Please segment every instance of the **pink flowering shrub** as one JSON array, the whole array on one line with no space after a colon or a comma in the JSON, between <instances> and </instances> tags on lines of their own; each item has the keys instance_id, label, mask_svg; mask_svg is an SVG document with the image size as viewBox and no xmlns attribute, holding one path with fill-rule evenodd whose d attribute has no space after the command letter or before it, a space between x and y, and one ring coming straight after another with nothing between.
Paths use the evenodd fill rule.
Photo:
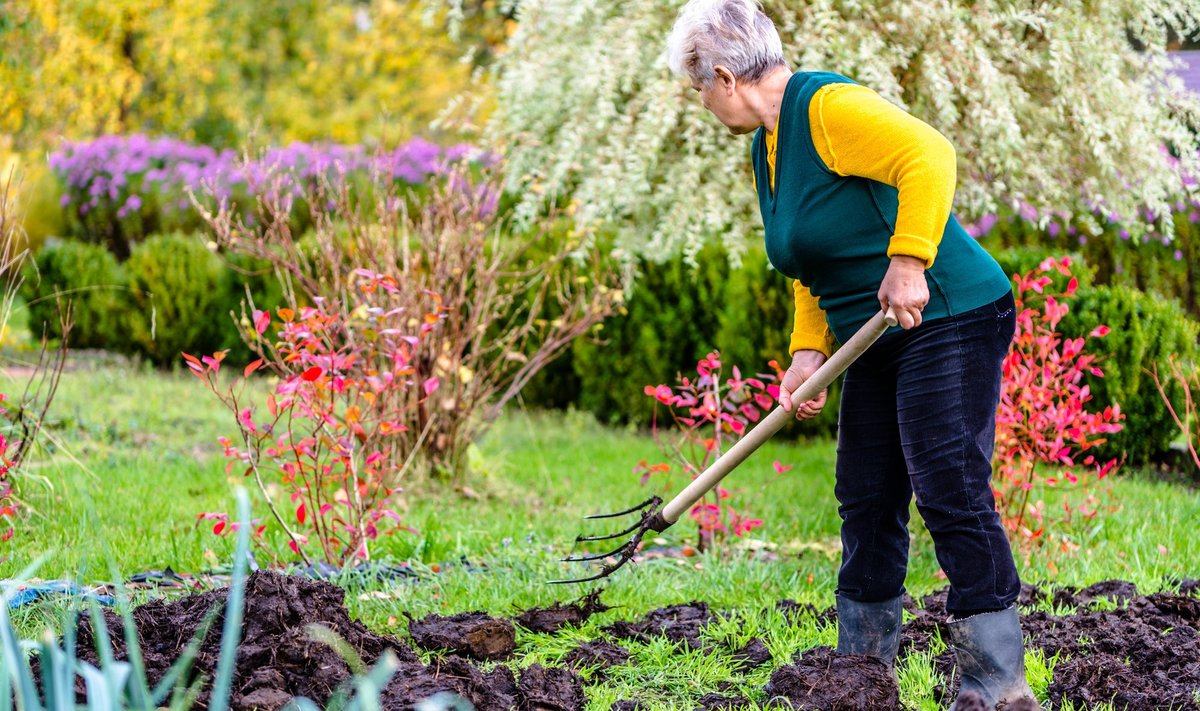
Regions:
<instances>
[{"instance_id":1,"label":"pink flowering shrub","mask_svg":"<svg viewBox=\"0 0 1200 711\"><path fill-rule=\"evenodd\" d=\"M444 306L420 315L385 305L398 288L395 278L359 269L354 271L359 300L348 306L316 299L316 306L297 309L280 308L275 315L254 310L251 325L261 357L248 365L234 383L223 387L219 375L224 352L198 358L184 353L187 364L229 410L238 426L235 438L220 438L231 469L255 480L291 550L309 563L312 556L337 565L370 558L370 544L380 536L409 530L396 510L395 493L421 442L404 436L410 429L411 413L440 387L437 377L421 377L416 362L420 344L446 318ZM261 368L271 371L278 379L262 405L251 404L245 394L246 379ZM225 512L198 513L199 519L214 521L213 533L224 536L237 528ZM262 541L267 524L255 522L255 538ZM272 342L264 337L273 324L277 336ZM282 489L284 502L271 495L272 488Z\"/></svg>"},{"instance_id":2,"label":"pink flowering shrub","mask_svg":"<svg viewBox=\"0 0 1200 711\"><path fill-rule=\"evenodd\" d=\"M656 401L652 429L656 443L669 461L651 464L642 459L633 469L644 487L654 477L664 479L663 492L669 497L677 493L677 477L657 476L674 473L694 479L774 407L778 397L777 374L762 374L744 378L738 366L732 366L732 377L722 379L723 365L715 351L697 362L695 378L680 376L675 387L664 385L646 386L644 392ZM697 523L699 550L706 550L721 544L731 536L739 537L763 525L764 521L733 505L734 493L722 486L691 508L690 516ZM660 408L665 408L674 427L660 425ZM777 474L781 475L792 468L776 461L773 465ZM773 360L770 365L778 372L778 365Z\"/></svg>"},{"instance_id":3,"label":"pink flowering shrub","mask_svg":"<svg viewBox=\"0 0 1200 711\"><path fill-rule=\"evenodd\" d=\"M1004 362L1001 400L998 408L993 486L999 513L1011 539L1028 554L1035 547L1048 546L1067 553L1075 549L1087 525L1105 508L1114 509L1106 479L1120 466L1117 459L1098 460L1092 450L1105 441L1105 436L1120 430L1123 417L1118 404L1109 405L1098 411L1091 408L1092 396L1084 376L1104 376L1095 355L1087 353L1088 339L1105 337L1110 328L1098 324L1086 338L1065 339L1056 328L1069 309L1068 301L1075 293L1079 283L1070 273L1071 258L1047 259L1030 273L1015 276L1017 319L1015 339ZM1050 275L1057 273L1068 279L1066 286L1052 292L1046 289L1056 282ZM1048 506L1043 497L1052 498L1056 503Z\"/></svg>"}]
</instances>

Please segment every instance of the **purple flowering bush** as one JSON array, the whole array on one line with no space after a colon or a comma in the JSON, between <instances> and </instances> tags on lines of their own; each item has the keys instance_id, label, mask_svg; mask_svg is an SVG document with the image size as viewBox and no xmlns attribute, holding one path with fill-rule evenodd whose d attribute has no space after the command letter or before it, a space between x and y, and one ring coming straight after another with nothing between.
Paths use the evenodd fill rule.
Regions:
<instances>
[{"instance_id":1,"label":"purple flowering bush","mask_svg":"<svg viewBox=\"0 0 1200 711\"><path fill-rule=\"evenodd\" d=\"M120 259L128 258L133 244L159 232L193 232L205 226L189 195L193 195L205 206L235 205L240 213L252 216L254 202L263 198L285 207L298 223L294 227L303 231L309 218L303 198L321 179L360 180L368 186L367 176L382 176L418 191L433 179L449 177L449 167L468 160L489 163L492 159L466 143L444 148L417 137L389 151L372 151L361 145L293 143L287 146L270 148L253 157L228 149L221 150L168 137L153 138L139 134L126 136L112 135L67 145L50 155L50 166L63 185L59 203L67 214L72 236L105 245Z\"/></svg>"}]
</instances>

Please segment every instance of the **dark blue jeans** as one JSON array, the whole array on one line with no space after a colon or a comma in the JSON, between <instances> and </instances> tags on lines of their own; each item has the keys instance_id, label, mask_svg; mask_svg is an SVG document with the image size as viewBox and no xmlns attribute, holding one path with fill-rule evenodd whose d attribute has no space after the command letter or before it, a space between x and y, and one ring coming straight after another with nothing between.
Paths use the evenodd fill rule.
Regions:
<instances>
[{"instance_id":1,"label":"dark blue jeans","mask_svg":"<svg viewBox=\"0 0 1200 711\"><path fill-rule=\"evenodd\" d=\"M937 559L950 582L947 611L958 616L1003 609L1013 604L1021 588L1011 551L997 513L990 483L1002 363L1015 332L1015 310L1011 293L991 304L955 316L936 319L911 330L885 334L847 370L841 398L835 492L842 521L843 558L836 592L858 602L878 602L902 594L909 550L908 520L912 496L933 538Z\"/></svg>"}]
</instances>

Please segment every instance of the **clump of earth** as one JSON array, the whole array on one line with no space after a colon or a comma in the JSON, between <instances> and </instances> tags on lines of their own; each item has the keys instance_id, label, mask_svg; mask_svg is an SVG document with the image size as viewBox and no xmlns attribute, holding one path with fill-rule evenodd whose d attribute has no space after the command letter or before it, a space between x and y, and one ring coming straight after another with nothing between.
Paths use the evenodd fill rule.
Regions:
<instances>
[{"instance_id":1,"label":"clump of earth","mask_svg":"<svg viewBox=\"0 0 1200 711\"><path fill-rule=\"evenodd\" d=\"M509 620L474 612L410 619L408 638L380 635L348 617L343 590L330 583L258 571L247 580L245 608L230 701L233 710L277 710L299 695L323 704L351 674L340 654L311 635L314 624L336 633L369 666L390 653L399 667L380 697L384 709L406 709L442 691L459 695L483 711L517 709L572 711L586 706L585 688L631 662L629 644L663 637L689 650L730 655L735 673L743 675L773 660L763 640L752 640L739 649L719 648L701 633L716 617L704 602L691 602L650 611L637 620L611 622L601 637L580 643L556 665L531 665L516 672L508 666L524 634L549 634L608 610L595 593L573 603L526 611ZM1027 637L1050 658L1059 655L1049 688L1050 702L1086 707L1111 701L1116 710L1200 709L1195 693L1200 687L1200 601L1194 581L1183 581L1180 594L1140 595L1132 584L1109 580L1083 589L1064 588L1049 593L1027 586L1020 601L1025 605L1053 601L1055 609L1074 608L1073 614L1027 613L1021 619ZM900 709L894 676L876 659L837 655L829 648L806 649L774 669L758 703L779 708L843 711ZM148 602L132 611L150 684L157 683L207 623L208 633L201 638L190 674L212 679L219 654L226 590L217 590L173 600ZM904 629L902 652L927 649L934 634L944 635L945 591L906 604L912 617ZM734 709L750 704L729 683L696 699L694 709ZM947 706L958 690L952 651L933 658L947 684L936 692ZM85 615L78 624L78 653L82 660L98 665L92 621ZM792 621L807 616L832 625L834 613L785 601L778 607ZM124 636L109 634L114 657L126 659ZM120 617L107 609L103 614L109 631L122 629ZM637 698L616 703L613 709L639 709ZM202 687L197 708L207 708L210 690ZM974 709L972 699L961 699L959 708ZM86 690L78 679L77 691L82 702Z\"/></svg>"}]
</instances>

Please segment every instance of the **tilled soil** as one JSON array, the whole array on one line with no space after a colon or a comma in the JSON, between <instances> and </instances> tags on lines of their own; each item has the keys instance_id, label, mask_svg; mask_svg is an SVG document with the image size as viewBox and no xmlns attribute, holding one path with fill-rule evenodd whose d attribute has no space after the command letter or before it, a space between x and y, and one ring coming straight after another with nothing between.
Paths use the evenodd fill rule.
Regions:
<instances>
[{"instance_id":1,"label":"tilled soil","mask_svg":"<svg viewBox=\"0 0 1200 711\"><path fill-rule=\"evenodd\" d=\"M637 621L619 621L606 626L607 637L584 642L565 656L562 667L529 666L518 674L498 662L513 655L517 634L578 624L606 608L595 593L575 603L530 611L516 618L521 633L508 621L477 612L409 621L412 643L438 653L429 664L422 663L407 641L375 633L347 616L340 587L303 578L260 572L249 578L231 702L233 709L279 709L296 695L323 703L350 674L346 663L330 647L313 639L308 627L316 624L334 631L369 665L389 650L399 661L399 669L381 696L384 709L405 709L441 691L457 693L482 711L516 709L567 711L584 708L584 685L605 680L607 670L628 664L631 655L619 642L664 637L686 648L731 655L737 673L745 674L772 660L765 643L758 638L736 650L708 646L700 631L715 618L705 603L695 602L653 610ZM1200 583L1183 580L1180 594L1140 595L1130 583L1109 580L1080 590L1069 588L1046 592L1028 586L1022 593L1021 604L1049 603L1078 609L1074 614L1028 613L1021 619L1026 635L1049 657L1060 655L1048 692L1053 703L1086 708L1112 699L1115 708L1136 711L1167 708L1200 711L1200 598ZM783 708L843 711L898 709L898 692L893 678L876 659L836 655L828 647L807 650L773 671L761 701ZM210 629L199 645L192 673L211 678L217 663L226 592L222 590L140 606L133 613L150 683L157 683L207 621ZM945 591L906 604L912 618L904 627L902 652L927 649L935 632L945 637ZM695 709L741 708L750 702L731 692L732 683L697 699ZM794 623L805 617L832 624L837 619L831 611L785 601L777 605ZM933 660L947 682L939 696L947 706L957 691L953 653L948 651ZM79 655L85 662L98 663L89 619L79 621ZM125 659L123 635L111 635L114 656ZM119 616L105 610L105 622L112 631L122 628ZM636 699L615 704L614 709L638 708ZM208 689L201 690L199 708L207 708Z\"/></svg>"},{"instance_id":2,"label":"tilled soil","mask_svg":"<svg viewBox=\"0 0 1200 711\"><path fill-rule=\"evenodd\" d=\"M753 638L744 647L734 652L733 657L737 669L743 672L748 672L772 660L772 655L763 640L759 638Z\"/></svg>"},{"instance_id":3,"label":"tilled soil","mask_svg":"<svg viewBox=\"0 0 1200 711\"><path fill-rule=\"evenodd\" d=\"M821 647L803 652L791 664L779 668L773 673L765 691L767 700L786 701L793 709L809 711L859 711L869 709L884 711L899 709L899 689L891 670L880 659L856 655L838 655L830 647Z\"/></svg>"},{"instance_id":4,"label":"tilled soil","mask_svg":"<svg viewBox=\"0 0 1200 711\"><path fill-rule=\"evenodd\" d=\"M693 602L651 610L640 622L619 621L605 628L606 632L618 639L626 639L646 642L653 636L664 636L671 641L685 646L691 649L699 649L703 646L699 637L701 629L713 618L706 602Z\"/></svg>"},{"instance_id":5,"label":"tilled soil","mask_svg":"<svg viewBox=\"0 0 1200 711\"><path fill-rule=\"evenodd\" d=\"M1082 589L1067 587L1049 592L1025 585L1019 602L1023 605L1044 603L1077 608L1076 613L1059 617L1043 611L1021 615L1024 635L1049 658L1059 655L1048 691L1051 702L1057 705L1067 701L1086 708L1112 700L1114 708L1135 711L1166 709L1200 711L1200 600L1192 596L1198 589L1193 581L1184 581L1181 595L1158 593L1142 597L1131 582L1105 580ZM926 597L919 606L910 600L905 606L915 617L904 629L901 651L926 648L935 629L946 639L944 626L946 590ZM948 650L934 658L935 667L950 683L936 691L942 702L948 702L957 691L953 652Z\"/></svg>"},{"instance_id":6,"label":"tilled soil","mask_svg":"<svg viewBox=\"0 0 1200 711\"><path fill-rule=\"evenodd\" d=\"M611 667L627 664L631 654L624 648L618 645L601 640L596 640L583 643L567 654L562 662L573 669L586 668L596 669L599 674L603 675L605 670Z\"/></svg>"},{"instance_id":7,"label":"tilled soil","mask_svg":"<svg viewBox=\"0 0 1200 711\"><path fill-rule=\"evenodd\" d=\"M423 665L403 640L374 633L347 616L342 589L324 582L257 571L248 579L241 642L238 649L231 708L241 710L282 708L293 696L305 696L323 704L350 674L348 666L332 648L311 638L307 626L317 624L336 632L368 664L374 664L387 649L399 659L399 668L381 696L384 709L410 709L417 702L440 692L453 692L472 702L479 709L581 709L583 692L580 680L571 670L530 667L522 672L519 682L510 669L500 664L485 672L470 659L451 654ZM150 683L157 683L195 635L202 621L212 612L212 622L193 664L194 673L211 678L216 669L226 593L223 589L166 603L158 600L136 608L133 614ZM480 656L511 653L512 624L474 613L441 620L425 618L425 641L448 649L480 651ZM98 663L89 621L85 618L79 624L79 655L85 662ZM120 659L127 658L121 634L113 636L113 654ZM109 630L120 630L120 618L107 609L104 614ZM208 688L201 692L198 708L208 708ZM452 625L462 637L455 643L445 630ZM507 635L507 653L500 642Z\"/></svg>"},{"instance_id":8,"label":"tilled soil","mask_svg":"<svg viewBox=\"0 0 1200 711\"><path fill-rule=\"evenodd\" d=\"M531 632L554 633L568 626L579 626L594 614L605 612L612 609L600 602L600 590L594 590L576 602L566 605L558 603L546 608L535 608L523 612L514 618L515 622Z\"/></svg>"},{"instance_id":9,"label":"tilled soil","mask_svg":"<svg viewBox=\"0 0 1200 711\"><path fill-rule=\"evenodd\" d=\"M410 620L409 632L414 642L421 648L432 651L445 651L470 657L479 660L499 660L507 658L515 650L515 630L512 622L491 617L484 612L466 612L447 617L431 614L419 620Z\"/></svg>"},{"instance_id":10,"label":"tilled soil","mask_svg":"<svg viewBox=\"0 0 1200 711\"><path fill-rule=\"evenodd\" d=\"M585 699L581 679L573 670L565 668L549 668L534 664L523 670L518 689L521 695L520 707L521 711L575 711L584 707Z\"/></svg>"}]
</instances>

